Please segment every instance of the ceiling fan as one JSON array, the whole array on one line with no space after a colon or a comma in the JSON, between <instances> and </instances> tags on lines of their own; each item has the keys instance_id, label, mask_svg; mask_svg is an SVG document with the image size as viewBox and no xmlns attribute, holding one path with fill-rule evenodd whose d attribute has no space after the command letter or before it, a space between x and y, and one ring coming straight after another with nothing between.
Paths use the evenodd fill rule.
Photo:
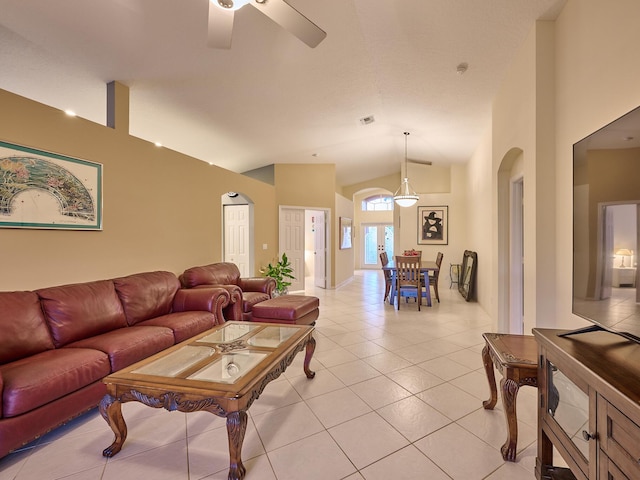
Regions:
<instances>
[{"instance_id":1,"label":"ceiling fan","mask_svg":"<svg viewBox=\"0 0 640 480\"><path fill-rule=\"evenodd\" d=\"M289 4L283 0L209 0L208 45L215 48L229 49L231 46L234 12L249 3L268 17L312 48L316 47L326 36L325 32Z\"/></svg>"}]
</instances>

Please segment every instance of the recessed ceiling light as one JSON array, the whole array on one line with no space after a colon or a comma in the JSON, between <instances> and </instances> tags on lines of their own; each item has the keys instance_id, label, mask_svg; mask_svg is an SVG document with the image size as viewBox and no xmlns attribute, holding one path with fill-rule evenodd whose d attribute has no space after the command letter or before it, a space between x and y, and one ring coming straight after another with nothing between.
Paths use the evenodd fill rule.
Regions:
<instances>
[{"instance_id":1,"label":"recessed ceiling light","mask_svg":"<svg viewBox=\"0 0 640 480\"><path fill-rule=\"evenodd\" d=\"M468 63L464 62L462 63L461 63L457 66L456 71L459 75L464 75L467 71L469 67Z\"/></svg>"},{"instance_id":2,"label":"recessed ceiling light","mask_svg":"<svg viewBox=\"0 0 640 480\"><path fill-rule=\"evenodd\" d=\"M373 115L369 115L360 119L360 123L364 125L368 125L375 122L375 119Z\"/></svg>"},{"instance_id":3,"label":"recessed ceiling light","mask_svg":"<svg viewBox=\"0 0 640 480\"><path fill-rule=\"evenodd\" d=\"M319 156L318 153L312 153L313 158L314 157L318 157Z\"/></svg>"},{"instance_id":4,"label":"recessed ceiling light","mask_svg":"<svg viewBox=\"0 0 640 480\"><path fill-rule=\"evenodd\" d=\"M77 115L73 110L67 109L64 111L66 115L74 117Z\"/></svg>"}]
</instances>

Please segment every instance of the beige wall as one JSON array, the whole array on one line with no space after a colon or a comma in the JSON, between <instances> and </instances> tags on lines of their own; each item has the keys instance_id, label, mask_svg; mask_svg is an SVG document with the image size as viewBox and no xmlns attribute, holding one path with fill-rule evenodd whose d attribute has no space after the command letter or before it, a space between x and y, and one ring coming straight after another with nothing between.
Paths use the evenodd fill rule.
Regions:
<instances>
[{"instance_id":1,"label":"beige wall","mask_svg":"<svg viewBox=\"0 0 640 480\"><path fill-rule=\"evenodd\" d=\"M45 286L113 277L143 271L164 269L178 273L191 266L220 260L222 251L220 195L230 190L244 193L255 202L255 266L266 263L277 254L277 212L273 187L127 135L122 132L79 118L68 117L63 112L0 90L0 103L3 113L0 117L0 140L100 163L103 167L103 231L76 231L0 228L0 263L2 267L0 290L32 289ZM264 243L269 245L269 250L261 250Z\"/></svg>"},{"instance_id":2,"label":"beige wall","mask_svg":"<svg viewBox=\"0 0 640 480\"><path fill-rule=\"evenodd\" d=\"M335 164L276 164L275 168L276 206L294 206L309 209L321 208L328 209L332 240L327 260L332 266L328 280L328 287L334 287L342 282L346 273L345 267L350 272L349 277L353 276L353 265L352 254L350 254L351 261L346 266L342 264L345 260L344 255L338 254L338 219L340 215L353 217L353 204L349 201L351 206L347 213L337 213L337 198L344 198L336 194Z\"/></svg>"},{"instance_id":3,"label":"beige wall","mask_svg":"<svg viewBox=\"0 0 640 480\"><path fill-rule=\"evenodd\" d=\"M537 22L512 64L493 104L491 143L481 145L467 166L469 186L469 225L473 224L484 209L487 195L492 195L492 234L486 237L479 236L475 227L469 234L477 250L489 251L491 265L490 292L480 294L480 301L490 314L497 329L500 306L505 301L504 282L509 269L499 257L504 246L504 228L498 214L500 204L498 173L502 164L516 152L522 157L524 175L525 215L525 332L534 326L572 328L584 325L584 321L571 314L572 228L572 144L640 104L640 60L634 52L640 40L637 20L640 16L640 3L633 0L617 1L615 6L596 0L569 0L556 22ZM480 272L484 264L479 254L479 290L483 288L486 272Z\"/></svg>"},{"instance_id":4,"label":"beige wall","mask_svg":"<svg viewBox=\"0 0 640 480\"><path fill-rule=\"evenodd\" d=\"M637 25L640 14L640 3L635 0L618 0L613 4L596 0L570 0L556 23L557 101L556 157L557 235L556 239L557 257L556 269L558 300L556 308L558 324L583 325L583 321L571 314L572 218L572 145L581 139L615 119L640 105L640 58L637 54L637 47L640 43L640 30Z\"/></svg>"}]
</instances>

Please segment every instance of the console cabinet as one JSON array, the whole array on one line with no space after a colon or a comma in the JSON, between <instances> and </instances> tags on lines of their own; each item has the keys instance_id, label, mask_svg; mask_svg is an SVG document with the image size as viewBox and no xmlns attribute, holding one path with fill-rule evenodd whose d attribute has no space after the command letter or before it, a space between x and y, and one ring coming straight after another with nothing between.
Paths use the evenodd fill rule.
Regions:
<instances>
[{"instance_id":1,"label":"console cabinet","mask_svg":"<svg viewBox=\"0 0 640 480\"><path fill-rule=\"evenodd\" d=\"M534 329L539 354L538 377L538 449L535 474L538 480L594 480L629 480L640 479L640 344L606 331L593 331L561 336L569 331L550 329ZM560 455L568 467L554 466L554 451Z\"/></svg>"}]
</instances>

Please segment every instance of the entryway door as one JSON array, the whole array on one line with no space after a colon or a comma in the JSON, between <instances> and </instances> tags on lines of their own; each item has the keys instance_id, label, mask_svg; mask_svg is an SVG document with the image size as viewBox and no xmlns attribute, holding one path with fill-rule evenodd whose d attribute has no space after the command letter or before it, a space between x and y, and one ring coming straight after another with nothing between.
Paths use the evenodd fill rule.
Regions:
<instances>
[{"instance_id":1,"label":"entryway door","mask_svg":"<svg viewBox=\"0 0 640 480\"><path fill-rule=\"evenodd\" d=\"M250 232L249 209L249 205L224 205L224 261L236 264L240 271L241 277L247 277L251 276L249 261L250 243L249 232Z\"/></svg>"},{"instance_id":2,"label":"entryway door","mask_svg":"<svg viewBox=\"0 0 640 480\"><path fill-rule=\"evenodd\" d=\"M393 247L394 241L394 231L393 224L362 224L361 264L360 268L365 269L372 269L381 267L379 256L381 252L385 251L390 259L394 257L394 251Z\"/></svg>"}]
</instances>

